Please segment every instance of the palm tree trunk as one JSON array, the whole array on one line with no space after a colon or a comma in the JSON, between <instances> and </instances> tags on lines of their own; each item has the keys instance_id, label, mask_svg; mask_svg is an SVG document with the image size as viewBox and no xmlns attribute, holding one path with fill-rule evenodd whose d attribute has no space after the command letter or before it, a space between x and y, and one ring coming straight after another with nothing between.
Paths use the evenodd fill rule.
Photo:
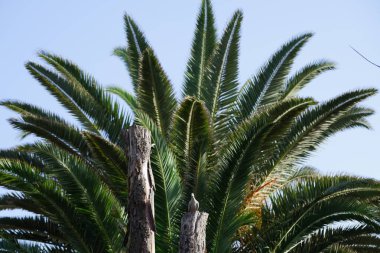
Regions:
<instances>
[{"instance_id":1,"label":"palm tree trunk","mask_svg":"<svg viewBox=\"0 0 380 253\"><path fill-rule=\"evenodd\" d=\"M196 211L191 205L191 200L189 206L189 212L185 213L181 220L181 231L180 238L179 253L206 253L206 228L208 216L208 213ZM198 209L198 206L195 208Z\"/></svg>"},{"instance_id":2,"label":"palm tree trunk","mask_svg":"<svg viewBox=\"0 0 380 253\"><path fill-rule=\"evenodd\" d=\"M155 253L155 232L154 209L154 191L155 189L152 171L150 164L151 142L151 135L149 131L140 126L134 125L128 129L126 138L128 147L127 153L128 155L128 168L129 190L128 209L128 227L126 240L127 252L151 253Z\"/></svg>"}]
</instances>

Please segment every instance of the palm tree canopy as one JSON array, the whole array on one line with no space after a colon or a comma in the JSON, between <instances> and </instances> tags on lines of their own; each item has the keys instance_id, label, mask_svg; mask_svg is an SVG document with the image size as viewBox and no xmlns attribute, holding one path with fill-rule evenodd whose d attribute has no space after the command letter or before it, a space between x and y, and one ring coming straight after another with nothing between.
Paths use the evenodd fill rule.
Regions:
<instances>
[{"instance_id":1,"label":"palm tree canopy","mask_svg":"<svg viewBox=\"0 0 380 253\"><path fill-rule=\"evenodd\" d=\"M0 249L4 252L117 252L124 250L123 240L127 231L128 181L125 132L132 123L140 124L151 131L153 146L151 157L155 184L156 252L177 252L181 216L186 210L191 193L195 193L201 211L208 212L207 243L208 252L374 252L379 250L379 181L346 176L324 176L303 165L320 144L335 133L355 127L371 128L366 118L374 113L371 109L361 106L360 102L377 93L376 89L363 89L351 91L321 102L309 97L300 97L298 92L321 74L335 68L332 62L325 60L313 61L292 74L294 59L313 35L308 33L293 37L276 51L254 76L241 85L238 81L238 64L240 33L243 17L242 11L235 11L220 37L216 35L213 10L209 0L203 0L197 19L197 24L184 79L181 99L177 100L171 82L148 40L135 21L128 15L124 16L127 46L116 48L114 52L125 64L130 75L134 93L130 93L119 87L105 88L71 61L44 51L38 53L45 65L28 62L26 68L37 81L76 119L76 123L71 123L54 113L27 103L12 100L0 101L2 105L18 113L19 117L10 119L10 124L24 136L31 135L38 137L35 142L0 151L0 185L12 191L0 197L0 209L21 209L34 213L33 217L0 218ZM125 104L115 99L112 94L117 95Z\"/></svg>"}]
</instances>

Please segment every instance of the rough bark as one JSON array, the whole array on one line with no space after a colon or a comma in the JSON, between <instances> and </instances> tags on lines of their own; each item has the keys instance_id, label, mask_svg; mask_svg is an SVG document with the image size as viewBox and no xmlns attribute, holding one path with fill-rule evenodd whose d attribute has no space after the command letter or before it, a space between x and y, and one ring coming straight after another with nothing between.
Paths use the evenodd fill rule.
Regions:
<instances>
[{"instance_id":1,"label":"rough bark","mask_svg":"<svg viewBox=\"0 0 380 253\"><path fill-rule=\"evenodd\" d=\"M151 135L149 131L140 126L134 125L128 129L126 139L127 143L128 169L129 194L128 199L128 224L126 240L126 244L127 252L134 253L155 253L155 233L154 210L154 189L155 189L152 171L150 164L151 142Z\"/></svg>"},{"instance_id":2,"label":"rough bark","mask_svg":"<svg viewBox=\"0 0 380 253\"><path fill-rule=\"evenodd\" d=\"M181 229L179 251L181 253L206 253L206 228L208 216L208 213L196 211L193 206L190 200L189 207L189 212L185 213L181 220Z\"/></svg>"}]
</instances>

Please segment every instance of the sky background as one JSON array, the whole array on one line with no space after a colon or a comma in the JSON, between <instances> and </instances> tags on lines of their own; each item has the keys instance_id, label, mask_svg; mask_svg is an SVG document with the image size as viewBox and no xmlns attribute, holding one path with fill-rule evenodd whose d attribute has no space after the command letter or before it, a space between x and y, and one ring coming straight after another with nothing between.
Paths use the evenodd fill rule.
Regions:
<instances>
[{"instance_id":1,"label":"sky background","mask_svg":"<svg viewBox=\"0 0 380 253\"><path fill-rule=\"evenodd\" d=\"M112 54L112 49L126 44L123 26L123 14L128 13L134 18L145 33L179 94L183 79L183 74L189 54L196 18L201 1L188 0L184 1L172 0L151 1L145 0L122 0L106 1L96 0L34 1L26 0L12 1L0 0L0 99L17 99L35 104L56 112L66 117L70 117L59 105L25 70L24 65L27 61L39 61L35 54L42 49L68 58L90 73L103 85L116 85L131 90L131 82L122 62ZM349 47L351 45L375 62L380 63L380 1L376 0L322 0L314 1L296 0L280 1L268 0L264 1L252 0L213 0L217 28L220 34L235 10L240 8L244 14L241 43L239 80L244 82L285 42L295 35L310 31L316 33L295 62L295 70L312 61L325 58L337 63L338 69L327 73L312 82L302 93L322 101L333 97L345 91L358 88L375 87L380 89L380 70L366 62ZM338 134L324 143L307 163L326 173L339 173L343 172L380 179L380 154L379 150L380 132L380 94L368 100L365 104L379 112L369 118L374 130L356 129ZM17 116L6 109L0 107L0 148L8 148L30 140L21 140L17 132L10 127L6 119Z\"/></svg>"}]
</instances>

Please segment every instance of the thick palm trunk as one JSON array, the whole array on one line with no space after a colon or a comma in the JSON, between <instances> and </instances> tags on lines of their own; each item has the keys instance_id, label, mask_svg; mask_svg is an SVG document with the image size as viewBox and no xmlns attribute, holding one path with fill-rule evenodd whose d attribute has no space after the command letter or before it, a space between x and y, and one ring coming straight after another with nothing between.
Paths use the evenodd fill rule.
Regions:
<instances>
[{"instance_id":1,"label":"thick palm trunk","mask_svg":"<svg viewBox=\"0 0 380 253\"><path fill-rule=\"evenodd\" d=\"M208 213L198 211L199 205L193 196L192 199L189 203L189 209L187 213L185 213L181 220L181 226L180 243L179 247L180 247L179 253L206 253L206 228L208 216Z\"/></svg>"},{"instance_id":2,"label":"thick palm trunk","mask_svg":"<svg viewBox=\"0 0 380 253\"><path fill-rule=\"evenodd\" d=\"M128 220L127 243L127 250L131 253L155 253L155 233L154 210L154 181L152 171L150 164L151 142L151 136L149 131L140 126L134 125L127 131L128 159L129 198L128 203Z\"/></svg>"}]
</instances>

